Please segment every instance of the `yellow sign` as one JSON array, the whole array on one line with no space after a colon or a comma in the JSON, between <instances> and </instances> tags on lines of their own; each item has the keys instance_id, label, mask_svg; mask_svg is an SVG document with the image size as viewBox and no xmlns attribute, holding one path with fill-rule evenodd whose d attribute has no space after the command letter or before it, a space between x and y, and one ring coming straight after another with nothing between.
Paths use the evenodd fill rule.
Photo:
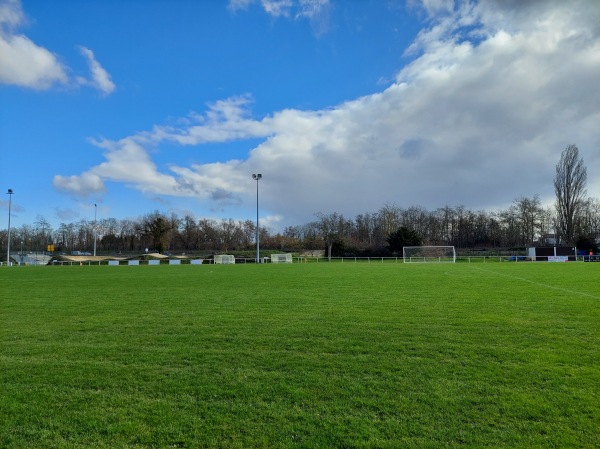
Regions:
<instances>
[{"instance_id":1,"label":"yellow sign","mask_svg":"<svg viewBox=\"0 0 600 449\"><path fill-rule=\"evenodd\" d=\"M47 251L50 252L54 252L54 245L51 245L51 244L47 246Z\"/></svg>"}]
</instances>

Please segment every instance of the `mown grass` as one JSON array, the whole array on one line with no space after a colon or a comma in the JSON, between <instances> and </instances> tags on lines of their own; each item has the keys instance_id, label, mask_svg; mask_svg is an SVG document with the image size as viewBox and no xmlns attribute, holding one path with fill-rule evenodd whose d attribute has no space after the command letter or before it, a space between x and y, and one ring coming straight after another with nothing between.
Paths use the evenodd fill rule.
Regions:
<instances>
[{"instance_id":1,"label":"mown grass","mask_svg":"<svg viewBox=\"0 0 600 449\"><path fill-rule=\"evenodd\" d=\"M280 448L599 447L600 431L600 264L554 264L534 263L481 265L347 264L121 267L16 267L1 269L0 448L124 448L135 447Z\"/></svg>"}]
</instances>

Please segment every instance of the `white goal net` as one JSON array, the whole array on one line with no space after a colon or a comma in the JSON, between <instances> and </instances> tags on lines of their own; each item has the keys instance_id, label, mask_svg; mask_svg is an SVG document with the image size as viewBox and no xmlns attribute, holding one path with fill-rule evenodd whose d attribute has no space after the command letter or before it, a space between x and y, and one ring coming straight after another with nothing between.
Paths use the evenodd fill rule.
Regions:
<instances>
[{"instance_id":1,"label":"white goal net","mask_svg":"<svg viewBox=\"0 0 600 449\"><path fill-rule=\"evenodd\" d=\"M215 255L214 258L214 263L217 264L235 264L235 256L233 255Z\"/></svg>"},{"instance_id":2,"label":"white goal net","mask_svg":"<svg viewBox=\"0 0 600 449\"><path fill-rule=\"evenodd\" d=\"M456 260L456 255L454 246L412 246L412 247L403 247L403 255L404 263L454 263Z\"/></svg>"},{"instance_id":3,"label":"white goal net","mask_svg":"<svg viewBox=\"0 0 600 449\"><path fill-rule=\"evenodd\" d=\"M272 263L291 263L293 262L291 253L287 253L285 254L272 254L270 257Z\"/></svg>"}]
</instances>

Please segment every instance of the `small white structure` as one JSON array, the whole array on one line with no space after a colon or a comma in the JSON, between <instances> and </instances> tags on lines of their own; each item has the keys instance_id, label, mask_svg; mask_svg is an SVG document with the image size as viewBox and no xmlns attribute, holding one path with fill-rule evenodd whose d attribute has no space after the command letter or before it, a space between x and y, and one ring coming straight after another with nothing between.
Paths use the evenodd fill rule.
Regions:
<instances>
[{"instance_id":1,"label":"small white structure","mask_svg":"<svg viewBox=\"0 0 600 449\"><path fill-rule=\"evenodd\" d=\"M271 263L293 263L292 257L292 253L287 253L283 254L274 254L270 255Z\"/></svg>"},{"instance_id":2,"label":"small white structure","mask_svg":"<svg viewBox=\"0 0 600 449\"><path fill-rule=\"evenodd\" d=\"M214 258L214 263L217 264L235 264L235 256L233 255L215 255Z\"/></svg>"}]
</instances>

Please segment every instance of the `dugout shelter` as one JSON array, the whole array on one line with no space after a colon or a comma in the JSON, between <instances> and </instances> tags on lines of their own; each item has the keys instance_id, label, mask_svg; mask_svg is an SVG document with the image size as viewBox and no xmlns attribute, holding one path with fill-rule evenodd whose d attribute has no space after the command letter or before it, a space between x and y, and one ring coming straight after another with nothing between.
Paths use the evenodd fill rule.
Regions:
<instances>
[{"instance_id":1,"label":"dugout shelter","mask_svg":"<svg viewBox=\"0 0 600 449\"><path fill-rule=\"evenodd\" d=\"M576 248L571 246L550 246L546 247L530 247L528 250L528 257L533 261L576 261Z\"/></svg>"}]
</instances>

